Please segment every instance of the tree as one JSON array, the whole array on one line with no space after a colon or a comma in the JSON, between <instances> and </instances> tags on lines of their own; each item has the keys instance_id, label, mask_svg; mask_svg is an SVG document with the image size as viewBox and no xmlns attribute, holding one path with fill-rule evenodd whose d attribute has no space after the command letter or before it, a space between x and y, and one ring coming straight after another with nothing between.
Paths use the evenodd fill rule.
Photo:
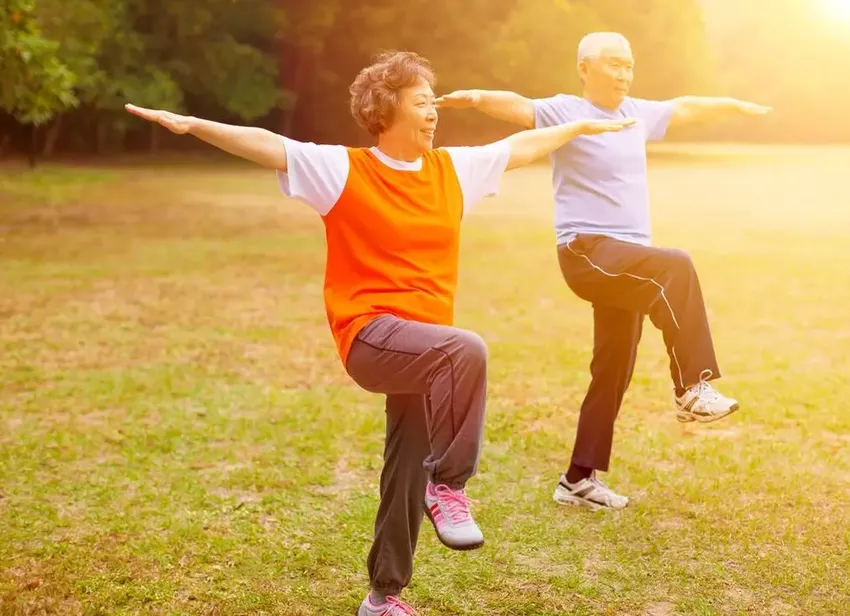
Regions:
<instances>
[{"instance_id":1,"label":"tree","mask_svg":"<svg viewBox=\"0 0 850 616\"><path fill-rule=\"evenodd\" d=\"M302 78L297 89L297 105L290 124L296 130L287 134L325 141L363 143L369 138L353 124L348 111L348 87L358 72L377 52L387 49L400 49L418 52L431 61L438 75L438 88L460 87L487 70L489 63L482 51L489 43L488 27L498 25L504 10L511 7L516 0L503 0L498 8L490 0L470 0L461 4L450 0L410 0L405 6L393 0L364 0L358 3L318 0L311 4L311 10L323 18L314 29L301 33L301 37L292 35L291 39L310 52L306 55L310 71L302 71ZM288 15L299 15L290 8L298 3L294 0L284 1Z\"/></svg>"},{"instance_id":2,"label":"tree","mask_svg":"<svg viewBox=\"0 0 850 616\"><path fill-rule=\"evenodd\" d=\"M545 97L561 92L577 93L582 89L576 66L576 49L581 38L588 32L605 29L606 25L596 10L583 4L558 0L530 0L519 5L510 13L493 39L488 55L493 66L492 73L498 87L519 91L528 97Z\"/></svg>"},{"instance_id":3,"label":"tree","mask_svg":"<svg viewBox=\"0 0 850 616\"><path fill-rule=\"evenodd\" d=\"M583 4L594 8L607 28L621 33L629 39L635 57L636 73L634 88L634 95L660 99L686 94L712 94L716 89L716 64L712 55L706 32L704 17L700 3L694 0L584 0Z\"/></svg>"},{"instance_id":4,"label":"tree","mask_svg":"<svg viewBox=\"0 0 850 616\"><path fill-rule=\"evenodd\" d=\"M843 120L850 101L850 82L843 76L846 72L844 59L850 57L850 43L846 23L832 23L824 4L803 0L774 0L768 17L758 6L727 0L714 0L705 3L710 39L715 47L724 88L731 95L773 105L775 109L773 121L747 127L746 138L775 141L829 142L850 140L850 124ZM707 134L720 138L738 138L737 123L732 123Z\"/></svg>"},{"instance_id":5,"label":"tree","mask_svg":"<svg viewBox=\"0 0 850 616\"><path fill-rule=\"evenodd\" d=\"M769 13L739 0L433 0L359 0L74 0L1 0L0 5L0 129L25 125L49 155L54 143L104 150L133 145L138 134L155 150L164 134L156 125L141 125L123 111L125 101L222 120L263 125L304 140L366 144L372 140L352 122L348 108L348 87L359 70L381 49L414 50L431 60L438 76L437 93L463 88L511 89L532 97L581 92L575 68L577 43L584 34L596 30L619 30L631 40L637 67L633 95L651 98L667 98L683 94L724 94L775 105L775 121L747 128L747 136L787 140L850 140L850 125L836 121L850 102L850 86L825 67L842 66L840 59L850 54L846 25L838 26L808 0L775 0ZM500 137L515 128L474 113L444 113L437 142L478 143ZM737 123L732 122L680 136L737 138Z\"/></svg>"},{"instance_id":6,"label":"tree","mask_svg":"<svg viewBox=\"0 0 850 616\"><path fill-rule=\"evenodd\" d=\"M57 114L77 105L78 101L74 93L76 75L59 59L57 43L42 35L35 17L35 0L6 0L4 7L0 9L0 106L21 123L32 126L32 138L29 152L30 164L35 165L36 127L49 121Z\"/></svg>"},{"instance_id":7,"label":"tree","mask_svg":"<svg viewBox=\"0 0 850 616\"><path fill-rule=\"evenodd\" d=\"M60 0L13 0L21 10L8 11L10 18L20 21L19 29L30 35L28 45L42 54L31 62L45 73L55 68L55 58L62 58L59 75L75 77L62 83L64 100L81 106L74 125L94 136L83 140L94 143L98 152L123 145L123 135L135 124L122 109L128 100L143 106L186 112L189 103L201 114L253 122L285 102L277 83L277 59L271 44L280 20L276 7L265 0L191 0L176 3L164 0L82 0L72 3ZM28 103L4 84L3 92L42 123L52 120L43 149L49 154L60 133L62 113L72 105L53 104L45 94L45 87L31 88L35 101ZM154 126L144 127L150 131L150 148L156 150L162 133ZM44 59L50 54L54 64ZM8 79L4 65L4 79Z\"/></svg>"},{"instance_id":8,"label":"tree","mask_svg":"<svg viewBox=\"0 0 850 616\"><path fill-rule=\"evenodd\" d=\"M121 136L133 120L122 111L124 103L131 101L142 106L185 112L190 101L199 115L234 117L241 121L253 121L281 104L282 98L277 86L277 67L270 43L278 20L274 6L264 0L211 0L174 3L167 0L124 0L120 2L93 1L102 3L109 13L107 20L118 34L103 41L96 55L97 68L93 71L84 100L96 110L102 127L108 122L106 130ZM150 126L150 145L152 150L157 149L161 131L155 126Z\"/></svg>"},{"instance_id":9,"label":"tree","mask_svg":"<svg viewBox=\"0 0 850 616\"><path fill-rule=\"evenodd\" d=\"M317 69L317 60L324 50L328 34L337 22L341 8L341 0L315 0L311 2L301 2L297 0L278 0L279 31L276 35L276 43L275 47L280 59L279 83L288 89L284 92L284 114L280 129L283 134L291 135L299 101L307 83L309 74Z\"/></svg>"},{"instance_id":10,"label":"tree","mask_svg":"<svg viewBox=\"0 0 850 616\"><path fill-rule=\"evenodd\" d=\"M145 56L149 63L171 76L186 96L210 101L229 114L245 121L251 121L264 115L282 102L277 85L277 59L270 46L280 19L274 4L265 0L196 0L189 2L173 2L169 0L128 0L132 8L132 24L143 40Z\"/></svg>"}]
</instances>

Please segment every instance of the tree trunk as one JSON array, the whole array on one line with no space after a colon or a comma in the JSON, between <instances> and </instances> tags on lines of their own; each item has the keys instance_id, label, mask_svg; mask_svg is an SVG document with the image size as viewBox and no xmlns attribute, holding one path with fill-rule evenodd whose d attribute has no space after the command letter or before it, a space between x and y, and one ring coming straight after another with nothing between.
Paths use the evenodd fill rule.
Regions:
<instances>
[{"instance_id":1,"label":"tree trunk","mask_svg":"<svg viewBox=\"0 0 850 616\"><path fill-rule=\"evenodd\" d=\"M2 136L2 140L0 140L0 158L4 157L7 149L12 139L11 135L7 133Z\"/></svg>"},{"instance_id":2,"label":"tree trunk","mask_svg":"<svg viewBox=\"0 0 850 616\"><path fill-rule=\"evenodd\" d=\"M285 111L283 120L282 135L291 136L294 122L296 109L298 104L298 97L301 90L308 65L307 51L296 47L294 51L295 59L295 66L291 89L295 95L295 101L293 107Z\"/></svg>"},{"instance_id":3,"label":"tree trunk","mask_svg":"<svg viewBox=\"0 0 850 616\"><path fill-rule=\"evenodd\" d=\"M108 137L108 123L103 119L99 118L96 122L96 152L98 155L102 155L106 153Z\"/></svg>"},{"instance_id":4,"label":"tree trunk","mask_svg":"<svg viewBox=\"0 0 850 616\"><path fill-rule=\"evenodd\" d=\"M160 146L160 140L162 127L156 123L151 123L150 126L151 131L150 134L150 153L155 154L159 152Z\"/></svg>"},{"instance_id":5,"label":"tree trunk","mask_svg":"<svg viewBox=\"0 0 850 616\"><path fill-rule=\"evenodd\" d=\"M57 116L54 122L52 122L45 137L45 141L42 150L42 158L50 158L53 154L56 142L61 132L62 116Z\"/></svg>"},{"instance_id":6,"label":"tree trunk","mask_svg":"<svg viewBox=\"0 0 850 616\"><path fill-rule=\"evenodd\" d=\"M36 167L38 146L38 127L33 123L31 130L31 138L28 150L28 162L31 169Z\"/></svg>"}]
</instances>

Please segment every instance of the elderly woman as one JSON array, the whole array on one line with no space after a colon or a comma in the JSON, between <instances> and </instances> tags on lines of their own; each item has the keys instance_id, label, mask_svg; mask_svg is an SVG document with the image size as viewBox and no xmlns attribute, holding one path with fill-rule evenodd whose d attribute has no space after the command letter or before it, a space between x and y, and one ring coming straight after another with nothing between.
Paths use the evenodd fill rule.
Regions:
<instances>
[{"instance_id":1,"label":"elderly woman","mask_svg":"<svg viewBox=\"0 0 850 616\"><path fill-rule=\"evenodd\" d=\"M411 579L414 554L423 513L429 517L441 542L451 549L468 550L482 546L484 537L471 515L465 485L477 470L482 441L487 377L487 348L478 334L452 327L461 219L481 198L497 192L502 173L543 157L579 135L622 130L633 121L586 121L520 132L498 142L478 147L432 148L437 121L433 71L426 60L411 52L385 52L359 73L350 88L350 107L355 120L378 140L374 148L355 148L299 142L259 128L239 127L127 105L127 110L179 134L188 133L221 149L277 171L282 193L307 203L323 218L328 246L323 294L329 324L341 360L349 376L365 390L386 395L386 442L374 541L368 560L371 589L360 606L358 616L397 616L414 612L397 597Z\"/></svg>"}]
</instances>

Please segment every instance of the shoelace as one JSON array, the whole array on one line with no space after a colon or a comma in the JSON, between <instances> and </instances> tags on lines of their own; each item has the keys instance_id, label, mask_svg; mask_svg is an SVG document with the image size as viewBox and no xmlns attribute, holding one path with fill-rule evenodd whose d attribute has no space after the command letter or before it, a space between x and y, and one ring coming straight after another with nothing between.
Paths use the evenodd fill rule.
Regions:
<instances>
[{"instance_id":1,"label":"shoelace","mask_svg":"<svg viewBox=\"0 0 850 616\"><path fill-rule=\"evenodd\" d=\"M462 523L472 518L469 509L471 500L461 491L456 491L451 489L445 485L438 485L435 489L438 498L446 507L448 516L456 523Z\"/></svg>"},{"instance_id":2,"label":"shoelace","mask_svg":"<svg viewBox=\"0 0 850 616\"><path fill-rule=\"evenodd\" d=\"M721 396L717 390L716 390L710 385L709 380L714 373L709 369L705 369L700 375L700 380L695 389L694 392L699 398L707 398L715 400L720 398Z\"/></svg>"},{"instance_id":3,"label":"shoelace","mask_svg":"<svg viewBox=\"0 0 850 616\"><path fill-rule=\"evenodd\" d=\"M416 616L416 613L412 607L393 596L387 596L386 601L389 607L383 614L406 614L410 616Z\"/></svg>"},{"instance_id":4,"label":"shoelace","mask_svg":"<svg viewBox=\"0 0 850 616\"><path fill-rule=\"evenodd\" d=\"M705 380L701 380L696 389L695 392L697 396L703 399L708 399L715 400L720 398L719 392L715 389Z\"/></svg>"},{"instance_id":5,"label":"shoelace","mask_svg":"<svg viewBox=\"0 0 850 616\"><path fill-rule=\"evenodd\" d=\"M590 476L589 478L590 482L604 489L608 490L608 488L600 479L599 480L595 471L593 471Z\"/></svg>"}]
</instances>

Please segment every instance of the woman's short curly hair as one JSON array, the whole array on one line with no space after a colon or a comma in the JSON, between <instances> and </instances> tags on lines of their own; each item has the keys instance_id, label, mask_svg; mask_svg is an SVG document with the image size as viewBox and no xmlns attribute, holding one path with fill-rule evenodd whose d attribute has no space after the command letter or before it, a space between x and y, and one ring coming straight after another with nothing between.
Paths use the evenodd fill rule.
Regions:
<instances>
[{"instance_id":1,"label":"woman's short curly hair","mask_svg":"<svg viewBox=\"0 0 850 616\"><path fill-rule=\"evenodd\" d=\"M400 51L385 51L376 56L372 64L361 70L349 88L351 112L358 124L375 136L387 130L392 124L395 111L399 104L399 94L401 89L414 85L421 77L433 88L436 82L435 75L428 61L414 52Z\"/></svg>"}]
</instances>

